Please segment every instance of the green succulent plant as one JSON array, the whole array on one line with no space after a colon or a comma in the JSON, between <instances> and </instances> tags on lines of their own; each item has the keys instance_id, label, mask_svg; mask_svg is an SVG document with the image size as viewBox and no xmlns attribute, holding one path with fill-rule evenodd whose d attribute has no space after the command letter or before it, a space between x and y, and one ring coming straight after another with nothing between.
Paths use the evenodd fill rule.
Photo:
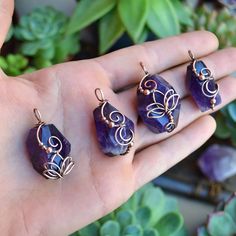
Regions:
<instances>
[{"instance_id":1,"label":"green succulent plant","mask_svg":"<svg viewBox=\"0 0 236 236\"><path fill-rule=\"evenodd\" d=\"M227 106L223 108L218 112L216 116L217 124L218 124L217 127L215 134L218 138L225 139L230 139L232 145L236 146L236 101L234 101Z\"/></svg>"},{"instance_id":2,"label":"green succulent plant","mask_svg":"<svg viewBox=\"0 0 236 236\"><path fill-rule=\"evenodd\" d=\"M184 221L182 216L179 212L176 200L166 196L160 188L155 187L151 184L148 184L134 194L126 203L116 210L108 215L82 229L81 229L70 236L183 236L187 235L184 226Z\"/></svg>"},{"instance_id":3,"label":"green succulent plant","mask_svg":"<svg viewBox=\"0 0 236 236\"><path fill-rule=\"evenodd\" d=\"M236 193L234 193L230 198L229 200L224 203L220 203L215 212L209 215L206 224L198 228L197 233L198 236L235 236L236 234Z\"/></svg>"},{"instance_id":4,"label":"green succulent plant","mask_svg":"<svg viewBox=\"0 0 236 236\"><path fill-rule=\"evenodd\" d=\"M37 68L41 68L49 66L53 64L61 62L68 58L68 56L77 53L79 49L79 44L77 35L74 34L69 36L65 34L65 30L68 22L68 18L62 13L58 11L51 7L46 6L46 7L34 9L31 13L20 18L19 24L15 27L14 32L16 38L22 42L20 49L21 53L26 56L32 57L34 63Z\"/></svg>"},{"instance_id":5,"label":"green succulent plant","mask_svg":"<svg viewBox=\"0 0 236 236\"><path fill-rule=\"evenodd\" d=\"M194 22L192 26L188 26L187 29L188 31L197 30L207 30L213 32L217 36L219 40L219 44L220 48L223 48L231 46L236 46L236 39L235 35L236 29L236 16L231 14L229 10L227 8L223 8L220 10L213 9L206 5L202 5L204 6L197 8L194 12L192 16L193 18L193 22Z\"/></svg>"},{"instance_id":6,"label":"green succulent plant","mask_svg":"<svg viewBox=\"0 0 236 236\"><path fill-rule=\"evenodd\" d=\"M96 0L91 4L91 0L80 0L71 18L67 28L67 34L72 34L81 30L98 20L99 20L99 50L101 54L107 51L124 33L128 33L128 34L135 44L145 41L148 35L148 32L152 32L159 37L164 37L179 34L181 25L184 24L191 25L191 21L190 12L180 0L163 0L159 1L153 0Z\"/></svg>"},{"instance_id":7,"label":"green succulent plant","mask_svg":"<svg viewBox=\"0 0 236 236\"><path fill-rule=\"evenodd\" d=\"M8 54L6 57L0 56L0 67L7 75L12 76L17 76L23 74L23 73L32 72L35 70L34 68L29 66L28 63L28 59L25 57L19 54Z\"/></svg>"}]
</instances>

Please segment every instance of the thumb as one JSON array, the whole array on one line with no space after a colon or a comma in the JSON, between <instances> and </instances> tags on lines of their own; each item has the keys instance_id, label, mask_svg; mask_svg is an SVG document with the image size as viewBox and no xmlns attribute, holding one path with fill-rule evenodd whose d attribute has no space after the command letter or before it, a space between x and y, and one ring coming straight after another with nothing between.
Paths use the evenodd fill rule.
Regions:
<instances>
[{"instance_id":1,"label":"thumb","mask_svg":"<svg viewBox=\"0 0 236 236\"><path fill-rule=\"evenodd\" d=\"M14 6L14 0L0 0L0 48L1 48L7 35L8 31L9 28L11 23Z\"/></svg>"}]
</instances>

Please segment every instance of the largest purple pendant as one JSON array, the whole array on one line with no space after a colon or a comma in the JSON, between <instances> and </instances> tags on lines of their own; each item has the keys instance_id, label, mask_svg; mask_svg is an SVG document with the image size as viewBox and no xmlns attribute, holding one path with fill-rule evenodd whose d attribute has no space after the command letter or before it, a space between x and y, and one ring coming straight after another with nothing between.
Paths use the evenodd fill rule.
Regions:
<instances>
[{"instance_id":1,"label":"largest purple pendant","mask_svg":"<svg viewBox=\"0 0 236 236\"><path fill-rule=\"evenodd\" d=\"M160 76L158 75L151 75L147 74L143 78L140 83L137 91L138 105L138 112L144 123L150 130L156 133L170 132L174 130L178 123L179 116L180 110L180 101L179 96L171 85Z\"/></svg>"},{"instance_id":2,"label":"largest purple pendant","mask_svg":"<svg viewBox=\"0 0 236 236\"><path fill-rule=\"evenodd\" d=\"M27 147L34 169L38 172L45 177L49 179L58 179L63 177L69 173L73 167L74 163L69 155L71 150L71 145L69 142L53 124L46 124L42 123L31 129L28 136L27 141Z\"/></svg>"},{"instance_id":3,"label":"largest purple pendant","mask_svg":"<svg viewBox=\"0 0 236 236\"><path fill-rule=\"evenodd\" d=\"M99 143L102 150L106 155L111 156L123 155L128 153L133 144L134 136L134 123L115 108L111 104L104 100L93 112L95 122L97 137Z\"/></svg>"},{"instance_id":4,"label":"largest purple pendant","mask_svg":"<svg viewBox=\"0 0 236 236\"><path fill-rule=\"evenodd\" d=\"M221 103L221 99L218 86L215 81L213 77L211 72L204 63L203 61L197 60L194 59L191 64L187 67L187 86L195 102L201 111L204 112L210 109L214 109L215 106Z\"/></svg>"}]
</instances>

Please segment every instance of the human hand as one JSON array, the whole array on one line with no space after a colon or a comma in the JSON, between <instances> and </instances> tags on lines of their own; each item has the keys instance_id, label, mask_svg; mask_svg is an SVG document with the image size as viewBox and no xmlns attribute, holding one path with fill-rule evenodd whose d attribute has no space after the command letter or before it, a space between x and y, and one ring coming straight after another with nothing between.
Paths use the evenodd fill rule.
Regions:
<instances>
[{"instance_id":1,"label":"human hand","mask_svg":"<svg viewBox=\"0 0 236 236\"><path fill-rule=\"evenodd\" d=\"M202 57L207 66L212 70L220 86L220 91L223 101L216 109L220 108L235 98L236 80L229 75L236 70L236 52L234 48L217 51L218 42L215 36L208 32L193 32L120 50L95 59L65 63L15 78L7 76L0 71L1 135L0 140L1 153L0 160L0 226L2 235L66 235L86 225L112 211L128 199L133 192L152 179L161 174L181 160L200 146L212 135L215 129L215 122L213 118L205 113L201 113L190 97L185 86L186 63L189 61L188 50L191 49L197 57ZM171 83L176 90L181 95L182 105L178 128L172 133L158 135L151 132L138 120L136 108L136 87L125 89L129 85L138 83L143 75L142 69L139 65L141 60L146 66L150 73L158 73ZM33 169L25 147L25 143L28 132L36 122L32 113L34 106L40 110L44 121L55 124L58 128L72 144L72 150L71 155L75 162L75 166L71 173L63 179L54 181L44 179ZM102 89L107 99L118 109L135 122L135 144L130 153L122 157L109 158L100 151L96 137L92 111L98 104L93 90L98 87ZM13 2L0 0L1 5L0 12L0 46L3 42L10 22L10 17Z\"/></svg>"}]
</instances>

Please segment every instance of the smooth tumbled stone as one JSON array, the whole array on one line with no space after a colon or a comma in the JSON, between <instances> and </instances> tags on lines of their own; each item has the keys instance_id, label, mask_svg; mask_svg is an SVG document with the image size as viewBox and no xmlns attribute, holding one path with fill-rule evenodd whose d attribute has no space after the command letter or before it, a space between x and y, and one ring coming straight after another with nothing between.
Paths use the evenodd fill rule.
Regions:
<instances>
[{"instance_id":1,"label":"smooth tumbled stone","mask_svg":"<svg viewBox=\"0 0 236 236\"><path fill-rule=\"evenodd\" d=\"M204 112L212 108L211 105L211 99L213 98L205 96L203 92L202 93L202 88L204 81L205 80L200 80L193 70L193 63L191 63L187 68L187 87L191 94L195 102L201 111ZM201 61L196 61L195 66L196 71L199 75L201 73L202 68L207 68L205 64ZM216 83L214 79L208 81L208 89L213 92L216 88ZM219 93L218 93L215 98L215 106L220 104L221 102L221 98ZM206 86L204 86L204 92L205 90L208 95L210 93L206 91Z\"/></svg>"},{"instance_id":2,"label":"smooth tumbled stone","mask_svg":"<svg viewBox=\"0 0 236 236\"><path fill-rule=\"evenodd\" d=\"M31 158L32 163L34 168L38 173L42 174L45 169L44 164L51 162L52 156L56 154L52 153L48 153L44 150L40 146L37 139L37 133L38 127L36 126L30 130L26 143L28 152ZM71 148L71 144L53 124L46 124L41 127L41 128L39 132L39 137L41 142L47 147L52 147L54 151L55 150L59 150L60 146L61 146L59 141L55 138L49 138L52 137L56 137L61 141L62 147L60 152L58 153L64 158L65 158L70 154ZM62 163L62 158L58 155L55 156L54 163L56 164L60 167ZM51 144L49 143L51 140Z\"/></svg>"},{"instance_id":3,"label":"smooth tumbled stone","mask_svg":"<svg viewBox=\"0 0 236 236\"><path fill-rule=\"evenodd\" d=\"M148 94L150 95L145 95L138 90L137 92L138 108L138 112L141 118L144 123L149 129L155 133L162 133L167 131L166 127L170 120L164 105L164 95L170 90L174 92L168 94L167 99L174 94L173 99L170 99L168 103L168 108L176 107L171 113L173 117L175 125L176 127L178 124L180 109L180 102L178 98L177 100L178 95L172 86L165 80L161 76L157 75L149 75L143 80L142 85L143 90L150 89L150 90L154 88L154 83L149 81L155 81L157 85L157 88L161 93L156 92L155 94L156 104L149 106L150 104L154 103L153 98L153 93ZM153 117L162 116L159 118L149 118L147 113L151 110L147 108L148 106L154 111L149 114ZM147 85L145 86L146 81Z\"/></svg>"},{"instance_id":4,"label":"smooth tumbled stone","mask_svg":"<svg viewBox=\"0 0 236 236\"><path fill-rule=\"evenodd\" d=\"M97 138L100 145L101 149L104 153L105 154L109 156L114 156L121 155L126 153L130 145L126 145L127 142L123 141L120 135L118 135L118 141L124 145L120 145L117 141L115 137L116 132L118 127L109 127L109 126L102 118L101 111L102 105L98 106L93 112L96 129ZM109 119L109 116L112 112L117 111L112 115L113 119L119 118L119 121L113 123L116 124L121 123L119 122L123 120L123 118L120 112L109 103L107 102L104 108L104 116ZM125 127L122 129L121 134L124 139L128 139L132 137L132 132L130 131L131 129L134 133L134 123L129 119L125 116L124 115L125 120L124 125L125 123Z\"/></svg>"}]
</instances>

